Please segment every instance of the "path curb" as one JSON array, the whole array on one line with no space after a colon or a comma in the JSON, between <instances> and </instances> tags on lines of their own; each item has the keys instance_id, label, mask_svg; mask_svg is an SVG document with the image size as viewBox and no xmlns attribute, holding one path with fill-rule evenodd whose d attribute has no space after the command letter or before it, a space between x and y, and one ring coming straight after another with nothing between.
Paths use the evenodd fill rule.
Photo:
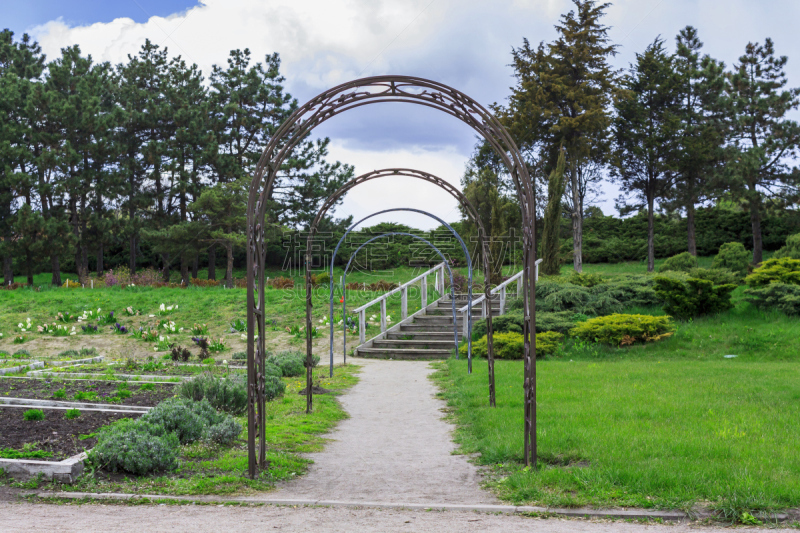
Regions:
<instances>
[{"instance_id":1,"label":"path curb","mask_svg":"<svg viewBox=\"0 0 800 533\"><path fill-rule=\"evenodd\" d=\"M295 499L275 499L251 497L225 498L210 496L190 496L144 495L121 493L53 492L40 492L27 495L47 499L51 498L130 501L135 500L170 501L186 503L196 502L226 504L257 504L283 506L304 506L387 509L391 510L446 511L468 511L484 513L519 514L542 514L575 518L657 519L668 521L679 521L688 520L689 516L681 511L660 511L641 509L599 509L583 508L567 509L526 506L479 504L423 503L379 502L352 502L331 500Z\"/></svg>"}]
</instances>

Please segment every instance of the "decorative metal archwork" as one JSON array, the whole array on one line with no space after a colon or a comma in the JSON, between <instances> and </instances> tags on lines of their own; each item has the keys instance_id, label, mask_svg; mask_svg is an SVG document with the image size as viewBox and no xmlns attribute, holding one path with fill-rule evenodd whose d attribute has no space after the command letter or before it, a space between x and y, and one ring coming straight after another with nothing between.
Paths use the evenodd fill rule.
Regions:
<instances>
[{"instance_id":1,"label":"decorative metal archwork","mask_svg":"<svg viewBox=\"0 0 800 533\"><path fill-rule=\"evenodd\" d=\"M374 179L393 176L401 176L419 179L435 185L449 193L464 207L468 215L478 229L479 242L483 252L483 269L485 280L489 280L490 264L490 258L485 230L481 220L472 204L462 192L448 182L432 174L418 170L406 168L390 168L369 172L356 177L348 181L326 199L312 222L307 240L306 256L310 258L313 248L313 243L319 223L327 212L343 195L356 186ZM487 357L488 363L489 398L490 406L496 406L495 389L492 316L489 312L486 317L487 325L488 351ZM332 298L333 286L333 266L336 250L331 260L330 280L331 298L329 313L333 314ZM471 374L471 338L468 338L468 369ZM311 319L311 309L307 304L306 315L306 327L310 327ZM489 301L491 288L488 283L484 283L485 300ZM471 303L472 289L472 276L470 271L469 287L470 291L469 299ZM331 331L331 366L333 359L333 340ZM311 262L306 260L306 270L310 270ZM468 321L471 322L471 313L468 313ZM467 330L471 333L471 323ZM307 283L307 292L311 289Z\"/></svg>"},{"instance_id":2,"label":"decorative metal archwork","mask_svg":"<svg viewBox=\"0 0 800 533\"><path fill-rule=\"evenodd\" d=\"M471 306L472 298L473 268L468 248L461 237L452 226L437 216L423 210L412 208L391 208L370 214L351 225L339 240L330 259L329 284L330 289L329 296L329 316L333 316L333 288L334 284L333 275L333 266L340 247L350 232L363 222L373 217L390 212L402 211L413 212L427 216L437 221L448 229L458 241L468 262L468 305ZM333 377L333 363L334 327L332 317L330 323L330 376ZM468 316L468 361L469 373L471 373L471 320L471 312ZM306 308L306 318L307 328L311 323L311 308ZM346 324L343 338L344 356L346 362ZM343 318L346 317L346 297L343 297ZM312 400L309 396L307 402L307 411L311 410ZM343 280L343 294L345 293L346 281L346 271ZM310 261L306 261L306 268L310 271ZM404 235L407 233L393 233L399 235ZM356 252L362 249L362 244ZM371 242L375 239L371 239L366 242Z\"/></svg>"},{"instance_id":3,"label":"decorative metal archwork","mask_svg":"<svg viewBox=\"0 0 800 533\"><path fill-rule=\"evenodd\" d=\"M453 281L453 274L449 263L440 249L424 238L407 232L387 232L371 238L359 246L351 255L343 272L343 284L346 284L346 276L353 260L362 249L369 244L381 238L385 237L398 235L403 236L408 236L423 242L431 248L440 256L448 271L450 279L452 308L454 335L454 340L456 351L458 348L458 332L457 319L455 304L455 295ZM346 305L346 296L343 300L344 305ZM307 397L309 396L310 392L307 392Z\"/></svg>"},{"instance_id":4,"label":"decorative metal archwork","mask_svg":"<svg viewBox=\"0 0 800 533\"><path fill-rule=\"evenodd\" d=\"M536 431L535 298L535 279L533 275L535 256L535 196L524 160L510 135L494 115L472 98L449 86L427 79L410 76L384 75L354 80L325 91L298 108L277 130L264 150L255 170L249 193L247 212L247 312L248 414L248 473L254 478L258 466L266 467L264 370L265 356L265 321L264 272L266 257L264 222L267 205L272 196L275 180L283 164L300 141L315 128L327 120L346 111L369 104L390 102L409 103L431 107L454 117L472 127L492 148L503 163L514 183L521 208L523 241L523 258L524 418L524 459L526 465L536 465L537 452ZM312 342L311 331L306 330L307 365L311 364Z\"/></svg>"}]
</instances>

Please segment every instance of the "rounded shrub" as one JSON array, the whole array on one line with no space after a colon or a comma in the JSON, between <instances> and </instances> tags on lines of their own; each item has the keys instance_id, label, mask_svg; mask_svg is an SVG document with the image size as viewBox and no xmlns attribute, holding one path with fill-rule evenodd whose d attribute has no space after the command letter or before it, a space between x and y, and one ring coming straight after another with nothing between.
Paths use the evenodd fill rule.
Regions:
<instances>
[{"instance_id":1,"label":"rounded shrub","mask_svg":"<svg viewBox=\"0 0 800 533\"><path fill-rule=\"evenodd\" d=\"M237 375L224 378L218 378L209 373L204 373L177 385L178 396L197 402L205 400L214 408L227 412L235 414L243 413L247 407L247 390L244 376Z\"/></svg>"},{"instance_id":2,"label":"rounded shrub","mask_svg":"<svg viewBox=\"0 0 800 533\"><path fill-rule=\"evenodd\" d=\"M281 369L283 377L297 377L305 374L305 366L306 354L298 351L284 351L277 354L267 357L266 361L277 366ZM313 367L319 363L319 356L313 354Z\"/></svg>"},{"instance_id":3,"label":"rounded shrub","mask_svg":"<svg viewBox=\"0 0 800 533\"><path fill-rule=\"evenodd\" d=\"M608 316L593 318L580 323L570 331L571 335L586 341L595 342L619 346L632 344L641 341L646 342L660 340L673 334L674 329L669 316L657 316L633 314L614 314Z\"/></svg>"},{"instance_id":4,"label":"rounded shrub","mask_svg":"<svg viewBox=\"0 0 800 533\"><path fill-rule=\"evenodd\" d=\"M265 392L264 392L266 401L270 401L282 395L285 391L286 385L279 377L273 376L265 376Z\"/></svg>"},{"instance_id":5,"label":"rounded shrub","mask_svg":"<svg viewBox=\"0 0 800 533\"><path fill-rule=\"evenodd\" d=\"M510 332L506 333L493 333L493 349L495 359L522 359L524 355L524 339L521 333ZM563 335L556 332L544 332L536 334L536 352L537 358L554 354L557 350ZM488 343L487 336L485 335L471 344L474 357L488 358ZM459 354L467 356L467 346L464 342L459 349Z\"/></svg>"},{"instance_id":6,"label":"rounded shrub","mask_svg":"<svg viewBox=\"0 0 800 533\"><path fill-rule=\"evenodd\" d=\"M45 413L40 409L28 409L23 414L23 419L27 421L40 421L45 419Z\"/></svg>"},{"instance_id":7,"label":"rounded shrub","mask_svg":"<svg viewBox=\"0 0 800 533\"><path fill-rule=\"evenodd\" d=\"M744 281L751 287L756 287L765 286L774 283L783 283L787 284L800 285L800 259L784 258L772 258L764 262L749 275Z\"/></svg>"},{"instance_id":8,"label":"rounded shrub","mask_svg":"<svg viewBox=\"0 0 800 533\"><path fill-rule=\"evenodd\" d=\"M745 249L744 245L738 242L730 242L721 245L718 253L715 257L712 263L712 268L717 269L727 269L736 273L743 277L747 274L751 258L751 254Z\"/></svg>"},{"instance_id":9,"label":"rounded shrub","mask_svg":"<svg viewBox=\"0 0 800 533\"><path fill-rule=\"evenodd\" d=\"M238 437L242 430L242 426L232 418L229 417L221 422L208 428L205 438L209 441L221 445L229 445Z\"/></svg>"},{"instance_id":10,"label":"rounded shrub","mask_svg":"<svg viewBox=\"0 0 800 533\"><path fill-rule=\"evenodd\" d=\"M773 256L775 258L785 258L800 259L800 232L787 237L785 246L781 247Z\"/></svg>"},{"instance_id":11,"label":"rounded shrub","mask_svg":"<svg viewBox=\"0 0 800 533\"><path fill-rule=\"evenodd\" d=\"M714 268L710 269L700 268L694 268L689 273L689 277L710 281L713 285L738 284L742 281L742 276L737 272L732 271L725 268Z\"/></svg>"},{"instance_id":12,"label":"rounded shrub","mask_svg":"<svg viewBox=\"0 0 800 533\"><path fill-rule=\"evenodd\" d=\"M193 442L202 438L207 427L218 424L222 418L205 398L199 401L195 401L185 398L170 398L158 404L147 413L141 417L142 421L162 428L167 432L174 432L181 444Z\"/></svg>"},{"instance_id":13,"label":"rounded shrub","mask_svg":"<svg viewBox=\"0 0 800 533\"><path fill-rule=\"evenodd\" d=\"M165 432L162 427L139 420L124 419L102 429L99 434L97 444L89 454L89 461L98 466L113 472L121 471L137 475L144 475L156 472L175 470L178 466L179 438L175 433Z\"/></svg>"},{"instance_id":14,"label":"rounded shrub","mask_svg":"<svg viewBox=\"0 0 800 533\"><path fill-rule=\"evenodd\" d=\"M322 285L326 286L329 285L330 281L330 276L328 272L324 272L319 274L315 276L316 284L318 285Z\"/></svg>"},{"instance_id":15,"label":"rounded shrub","mask_svg":"<svg viewBox=\"0 0 800 533\"><path fill-rule=\"evenodd\" d=\"M241 352L235 352L232 356L232 360L246 360L247 358L247 353L243 351L239 351Z\"/></svg>"},{"instance_id":16,"label":"rounded shrub","mask_svg":"<svg viewBox=\"0 0 800 533\"><path fill-rule=\"evenodd\" d=\"M659 272L673 271L686 272L690 272L692 268L698 267L697 258L688 252L683 252L667 259L666 259L658 269Z\"/></svg>"},{"instance_id":17,"label":"rounded shrub","mask_svg":"<svg viewBox=\"0 0 800 533\"><path fill-rule=\"evenodd\" d=\"M70 420L75 419L81 416L81 413L79 409L69 409L65 411L65 416L64 414L65 419Z\"/></svg>"}]
</instances>

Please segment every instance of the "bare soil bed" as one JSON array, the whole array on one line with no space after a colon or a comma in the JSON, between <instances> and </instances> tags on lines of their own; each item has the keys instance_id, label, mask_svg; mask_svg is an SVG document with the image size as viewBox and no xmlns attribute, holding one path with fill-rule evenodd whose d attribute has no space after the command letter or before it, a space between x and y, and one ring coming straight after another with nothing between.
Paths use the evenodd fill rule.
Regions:
<instances>
[{"instance_id":1,"label":"bare soil bed","mask_svg":"<svg viewBox=\"0 0 800 533\"><path fill-rule=\"evenodd\" d=\"M101 427L121 418L137 418L140 414L92 412L83 410L79 417L71 420L65 419L65 410L43 410L46 418L40 421L27 421L23 419L24 408L2 407L0 411L0 449L22 450L25 444L36 443L35 449L52 452L53 456L45 460L59 461L91 448L96 444L96 437L81 439L81 435L89 435L95 432Z\"/></svg>"},{"instance_id":2,"label":"bare soil bed","mask_svg":"<svg viewBox=\"0 0 800 533\"><path fill-rule=\"evenodd\" d=\"M73 401L76 393L80 392L93 391L97 393L96 399L79 401L93 403L119 403L117 394L119 382L115 381L98 381L94 380L68 381L63 381L56 379L18 379L9 378L0 380L0 396L19 398L50 400ZM128 385L131 395L122 402L126 405L145 406L154 406L159 402L175 394L174 385L166 384L152 384L154 390L140 390L140 384L130 381ZM67 397L60 399L53 397L53 392L63 388Z\"/></svg>"}]
</instances>

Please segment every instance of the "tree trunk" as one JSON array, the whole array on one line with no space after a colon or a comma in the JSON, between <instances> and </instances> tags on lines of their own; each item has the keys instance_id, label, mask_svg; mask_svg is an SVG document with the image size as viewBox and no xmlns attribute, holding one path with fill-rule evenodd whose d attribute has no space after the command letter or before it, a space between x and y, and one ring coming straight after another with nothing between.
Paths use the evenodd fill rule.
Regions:
<instances>
[{"instance_id":1,"label":"tree trunk","mask_svg":"<svg viewBox=\"0 0 800 533\"><path fill-rule=\"evenodd\" d=\"M763 259L762 252L761 214L758 202L754 200L749 202L753 241L753 264L757 264L761 263Z\"/></svg>"},{"instance_id":2,"label":"tree trunk","mask_svg":"<svg viewBox=\"0 0 800 533\"><path fill-rule=\"evenodd\" d=\"M226 280L226 286L229 288L233 288L232 272L233 270L233 252L231 244L227 244L226 247L227 257Z\"/></svg>"},{"instance_id":3,"label":"tree trunk","mask_svg":"<svg viewBox=\"0 0 800 533\"><path fill-rule=\"evenodd\" d=\"M182 253L180 257L180 268L181 280L182 284L188 286L190 280L189 279L188 262L185 254Z\"/></svg>"},{"instance_id":4,"label":"tree trunk","mask_svg":"<svg viewBox=\"0 0 800 533\"><path fill-rule=\"evenodd\" d=\"M654 272L654 196L651 192L647 197L648 211L648 229L647 252L648 256L647 272Z\"/></svg>"},{"instance_id":5,"label":"tree trunk","mask_svg":"<svg viewBox=\"0 0 800 533\"><path fill-rule=\"evenodd\" d=\"M162 254L162 261L163 265L162 274L162 281L167 284L170 280L169 254Z\"/></svg>"},{"instance_id":6,"label":"tree trunk","mask_svg":"<svg viewBox=\"0 0 800 533\"><path fill-rule=\"evenodd\" d=\"M695 205L696 201L694 192L695 188L695 177L690 173L687 179L687 205L685 206L687 211L687 230L688 252L696 257L697 254L695 224Z\"/></svg>"},{"instance_id":7,"label":"tree trunk","mask_svg":"<svg viewBox=\"0 0 800 533\"><path fill-rule=\"evenodd\" d=\"M192 261L192 278L197 279L198 275L199 265L199 259L197 255L195 255Z\"/></svg>"},{"instance_id":8,"label":"tree trunk","mask_svg":"<svg viewBox=\"0 0 800 533\"><path fill-rule=\"evenodd\" d=\"M572 168L571 173L572 200L573 206L572 220L573 232L573 262L575 272L582 273L582 225L583 213L579 187L577 169Z\"/></svg>"},{"instance_id":9,"label":"tree trunk","mask_svg":"<svg viewBox=\"0 0 800 533\"><path fill-rule=\"evenodd\" d=\"M129 242L129 268L132 274L134 273L136 268L136 234L131 234Z\"/></svg>"},{"instance_id":10,"label":"tree trunk","mask_svg":"<svg viewBox=\"0 0 800 533\"><path fill-rule=\"evenodd\" d=\"M697 257L696 235L695 230L695 206L692 201L687 207L687 225L688 247L688 252Z\"/></svg>"},{"instance_id":11,"label":"tree trunk","mask_svg":"<svg viewBox=\"0 0 800 533\"><path fill-rule=\"evenodd\" d=\"M26 266L27 282L29 286L33 286L33 262L32 257L30 252L26 252Z\"/></svg>"},{"instance_id":12,"label":"tree trunk","mask_svg":"<svg viewBox=\"0 0 800 533\"><path fill-rule=\"evenodd\" d=\"M3 265L4 285L8 285L14 282L13 277L13 258L11 254L6 254L3 259Z\"/></svg>"},{"instance_id":13,"label":"tree trunk","mask_svg":"<svg viewBox=\"0 0 800 533\"><path fill-rule=\"evenodd\" d=\"M103 276L104 266L103 262L104 260L104 249L102 241L98 242L97 261L97 276Z\"/></svg>"},{"instance_id":14,"label":"tree trunk","mask_svg":"<svg viewBox=\"0 0 800 533\"><path fill-rule=\"evenodd\" d=\"M216 254L216 245L211 245L208 250L208 276L207 276L209 280L216 280L216 270L215 266Z\"/></svg>"},{"instance_id":15,"label":"tree trunk","mask_svg":"<svg viewBox=\"0 0 800 533\"><path fill-rule=\"evenodd\" d=\"M51 255L52 277L51 284L55 286L60 286L62 283L60 269L60 263L58 255Z\"/></svg>"}]
</instances>

